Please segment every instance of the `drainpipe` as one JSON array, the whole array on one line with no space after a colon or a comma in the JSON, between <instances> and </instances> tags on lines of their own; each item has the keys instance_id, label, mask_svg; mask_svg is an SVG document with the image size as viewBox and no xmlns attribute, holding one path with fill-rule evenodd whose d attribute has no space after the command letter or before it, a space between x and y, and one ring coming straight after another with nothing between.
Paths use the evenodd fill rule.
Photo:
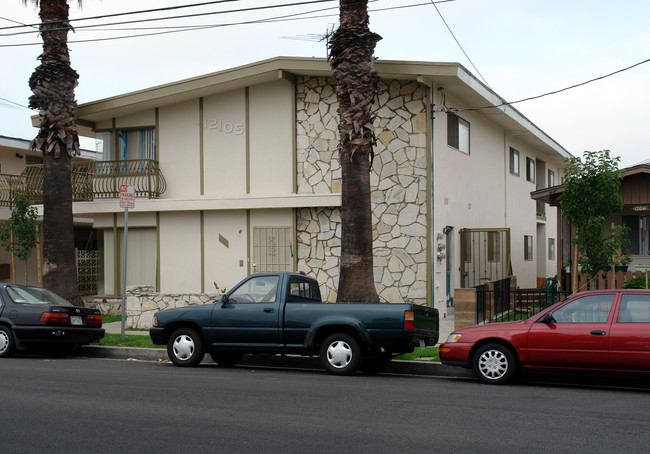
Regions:
<instances>
[{"instance_id":1,"label":"drainpipe","mask_svg":"<svg viewBox=\"0 0 650 454\"><path fill-rule=\"evenodd\" d=\"M430 265L429 269L430 283L429 293L431 298L430 307L435 307L436 298L435 285L435 266L436 260L434 211L434 130L434 121L435 117L434 108L435 96L433 83L426 81L422 76L418 76L416 81L428 87L429 91L430 111L429 140L430 163L429 180L429 207L428 205L430 224L430 230L428 234L429 240L429 248L430 254L429 261Z\"/></svg>"}]
</instances>

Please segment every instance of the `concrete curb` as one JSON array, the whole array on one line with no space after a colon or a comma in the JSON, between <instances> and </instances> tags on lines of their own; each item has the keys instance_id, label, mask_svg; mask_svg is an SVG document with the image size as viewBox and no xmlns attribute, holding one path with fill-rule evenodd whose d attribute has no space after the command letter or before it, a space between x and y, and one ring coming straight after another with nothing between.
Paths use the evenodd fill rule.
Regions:
<instances>
[{"instance_id":1,"label":"concrete curb","mask_svg":"<svg viewBox=\"0 0 650 454\"><path fill-rule=\"evenodd\" d=\"M160 361L169 361L166 349L151 348L121 347L91 345L82 347L79 355L86 357L129 360ZM417 361L402 361L393 361L385 373L396 374L453 377L464 378L475 377L471 370L451 366L447 366L437 362ZM312 357L268 355L245 355L239 365L250 367L287 368L298 369L323 370L317 358ZM214 364L207 354L202 364Z\"/></svg>"}]
</instances>

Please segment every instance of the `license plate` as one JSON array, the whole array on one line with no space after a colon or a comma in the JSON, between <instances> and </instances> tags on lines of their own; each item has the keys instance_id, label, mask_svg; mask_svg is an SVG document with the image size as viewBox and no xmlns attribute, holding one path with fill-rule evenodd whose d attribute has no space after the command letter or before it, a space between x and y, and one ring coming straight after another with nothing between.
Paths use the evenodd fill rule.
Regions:
<instances>
[{"instance_id":1,"label":"license plate","mask_svg":"<svg viewBox=\"0 0 650 454\"><path fill-rule=\"evenodd\" d=\"M71 325L75 325L79 326L83 325L82 317L80 316L70 316L70 321Z\"/></svg>"}]
</instances>

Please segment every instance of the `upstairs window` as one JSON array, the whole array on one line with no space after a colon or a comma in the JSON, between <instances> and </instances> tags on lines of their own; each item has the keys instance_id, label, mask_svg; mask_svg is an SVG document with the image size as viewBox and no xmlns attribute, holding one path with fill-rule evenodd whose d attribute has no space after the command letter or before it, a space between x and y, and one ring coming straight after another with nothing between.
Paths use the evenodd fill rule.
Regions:
<instances>
[{"instance_id":1,"label":"upstairs window","mask_svg":"<svg viewBox=\"0 0 650 454\"><path fill-rule=\"evenodd\" d=\"M520 174L520 169L519 152L515 149L511 147L510 150L510 174L514 175L515 176L519 176Z\"/></svg>"},{"instance_id":2,"label":"upstairs window","mask_svg":"<svg viewBox=\"0 0 650 454\"><path fill-rule=\"evenodd\" d=\"M140 128L136 129L129 129L113 131L97 132L97 151L102 154L103 161L149 159L156 160L157 156L155 138L155 128ZM114 136L117 135L117 144Z\"/></svg>"},{"instance_id":3,"label":"upstairs window","mask_svg":"<svg viewBox=\"0 0 650 454\"><path fill-rule=\"evenodd\" d=\"M447 121L448 145L466 154L470 155L470 124L465 120L452 113L447 113Z\"/></svg>"},{"instance_id":4,"label":"upstairs window","mask_svg":"<svg viewBox=\"0 0 650 454\"><path fill-rule=\"evenodd\" d=\"M527 181L534 183L535 182L536 166L535 160L527 157L526 160L526 177Z\"/></svg>"},{"instance_id":5,"label":"upstairs window","mask_svg":"<svg viewBox=\"0 0 650 454\"><path fill-rule=\"evenodd\" d=\"M548 187L556 186L555 185L555 175L554 171L549 169L548 172Z\"/></svg>"}]
</instances>

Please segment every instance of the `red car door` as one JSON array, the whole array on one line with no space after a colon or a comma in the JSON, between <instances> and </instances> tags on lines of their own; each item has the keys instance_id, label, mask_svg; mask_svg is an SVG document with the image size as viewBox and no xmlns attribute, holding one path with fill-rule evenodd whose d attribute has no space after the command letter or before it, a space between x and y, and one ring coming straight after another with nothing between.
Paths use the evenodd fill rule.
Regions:
<instances>
[{"instance_id":1,"label":"red car door","mask_svg":"<svg viewBox=\"0 0 650 454\"><path fill-rule=\"evenodd\" d=\"M577 369L609 369L609 339L615 293L598 293L578 297L551 312L552 317L543 317L530 328L528 339L528 353L529 363L524 365L538 367Z\"/></svg>"},{"instance_id":2,"label":"red car door","mask_svg":"<svg viewBox=\"0 0 650 454\"><path fill-rule=\"evenodd\" d=\"M618 314L611 327L610 340L610 361L613 369L622 370L629 370L650 371L650 293L623 293L621 297Z\"/></svg>"}]
</instances>

